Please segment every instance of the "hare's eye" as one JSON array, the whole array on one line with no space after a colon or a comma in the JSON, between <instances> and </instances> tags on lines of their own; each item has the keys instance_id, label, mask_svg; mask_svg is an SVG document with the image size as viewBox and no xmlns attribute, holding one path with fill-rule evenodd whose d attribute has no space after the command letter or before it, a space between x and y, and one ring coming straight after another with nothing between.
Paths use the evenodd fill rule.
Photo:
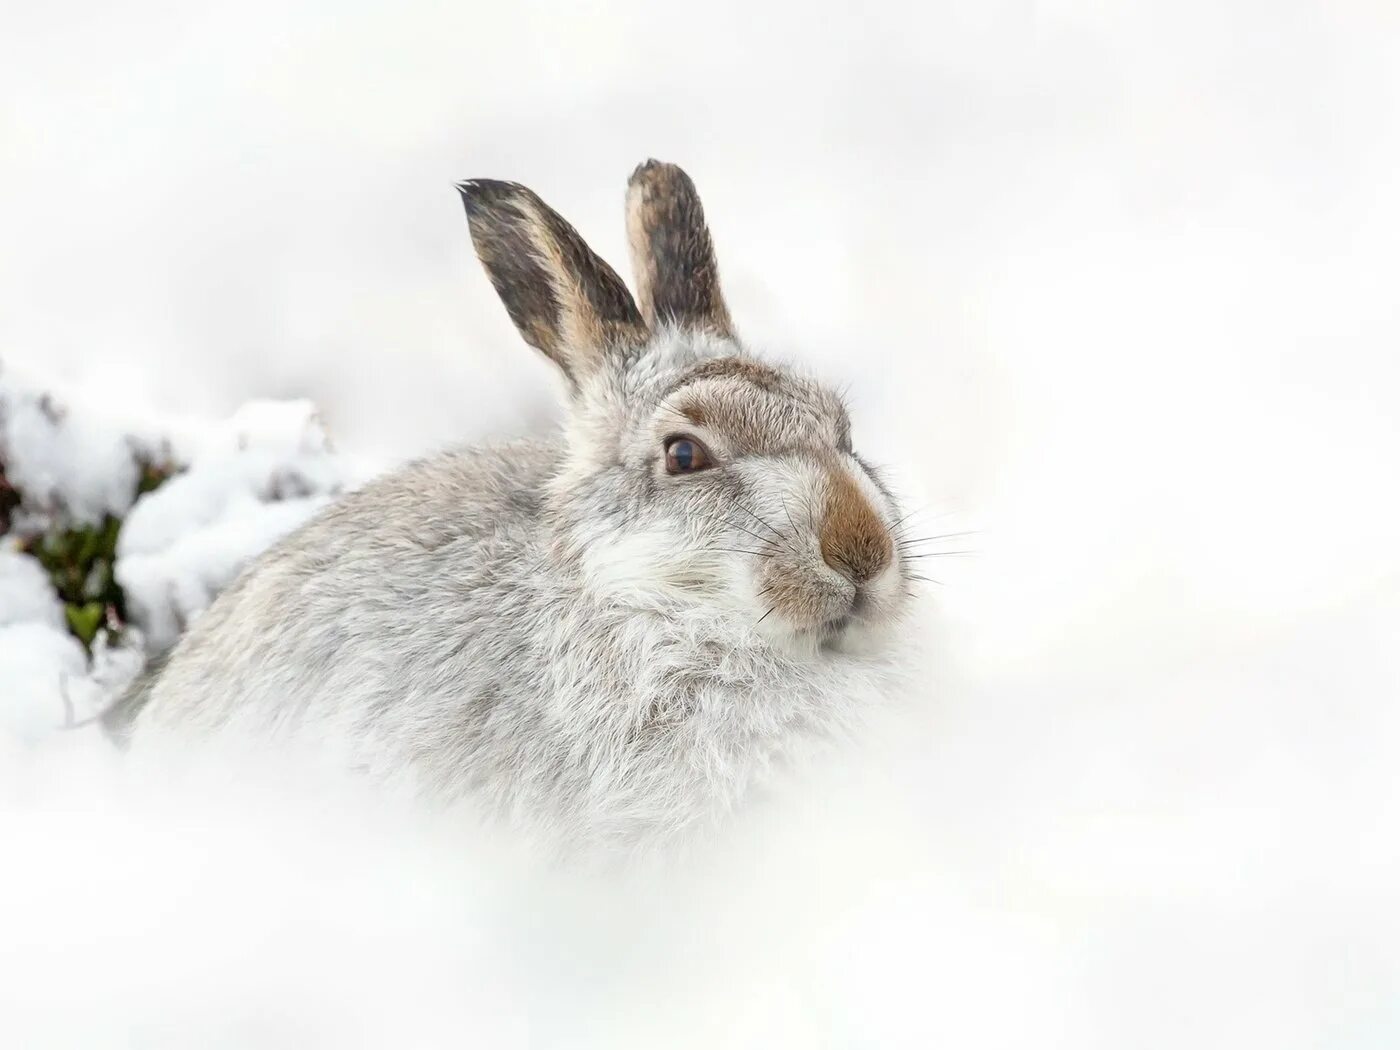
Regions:
<instances>
[{"instance_id":1,"label":"hare's eye","mask_svg":"<svg viewBox=\"0 0 1400 1050\"><path fill-rule=\"evenodd\" d=\"M681 436L667 438L665 445L666 463L667 472L671 474L689 473L702 470L712 465L709 453L700 442L692 438Z\"/></svg>"}]
</instances>

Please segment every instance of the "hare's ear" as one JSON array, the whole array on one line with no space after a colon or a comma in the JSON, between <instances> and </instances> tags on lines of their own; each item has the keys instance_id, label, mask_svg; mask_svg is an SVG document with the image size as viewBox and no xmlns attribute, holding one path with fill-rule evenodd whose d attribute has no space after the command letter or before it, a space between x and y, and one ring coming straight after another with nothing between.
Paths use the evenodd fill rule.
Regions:
<instances>
[{"instance_id":1,"label":"hare's ear","mask_svg":"<svg viewBox=\"0 0 1400 1050\"><path fill-rule=\"evenodd\" d=\"M473 180L457 184L464 202L475 249L494 286L522 337L557 363L575 387L601 364L607 353L630 351L648 341L649 331L622 279L591 250L573 227L526 187L505 181Z\"/></svg>"},{"instance_id":2,"label":"hare's ear","mask_svg":"<svg viewBox=\"0 0 1400 1050\"><path fill-rule=\"evenodd\" d=\"M629 180L627 200L627 228L634 273L643 315L652 327L670 323L684 328L705 330L724 338L733 338L732 324L722 296L713 247L697 192L691 179L676 165L649 160L638 167Z\"/></svg>"}]
</instances>

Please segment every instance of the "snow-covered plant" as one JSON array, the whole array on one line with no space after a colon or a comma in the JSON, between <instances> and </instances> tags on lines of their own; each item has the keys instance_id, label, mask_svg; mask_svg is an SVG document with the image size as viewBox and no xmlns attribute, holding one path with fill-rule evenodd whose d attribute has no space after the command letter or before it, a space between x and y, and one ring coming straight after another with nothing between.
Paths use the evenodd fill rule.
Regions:
<instances>
[{"instance_id":1,"label":"snow-covered plant","mask_svg":"<svg viewBox=\"0 0 1400 1050\"><path fill-rule=\"evenodd\" d=\"M250 402L224 421L127 417L54 391L52 384L13 372L0 361L0 679L8 686L0 702L0 725L27 739L100 710L152 657L165 650L251 558L312 514L362 473L334 450L313 405L306 401Z\"/></svg>"}]
</instances>

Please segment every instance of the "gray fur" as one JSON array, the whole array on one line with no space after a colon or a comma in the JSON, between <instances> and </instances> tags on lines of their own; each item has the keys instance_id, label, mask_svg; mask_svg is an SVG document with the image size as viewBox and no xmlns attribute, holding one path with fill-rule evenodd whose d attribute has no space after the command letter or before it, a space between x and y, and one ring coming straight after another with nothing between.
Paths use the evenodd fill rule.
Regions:
<instances>
[{"instance_id":1,"label":"gray fur","mask_svg":"<svg viewBox=\"0 0 1400 1050\"><path fill-rule=\"evenodd\" d=\"M580 376L564 432L551 439L443 453L391 474L340 500L261 558L199 618L157 678L135 723L136 740L168 731L241 731L314 740L343 752L347 763L441 801L473 800L507 821L570 843L631 844L712 824L758 783L815 744L851 727L891 671L890 643L906 602L908 573L898 556L872 579L853 579L823 550L822 527L835 478L858 491L887 531L899 516L890 499L846 447L849 423L839 399L815 381L758 363L711 330L663 329L643 347L605 353L599 368ZM674 433L693 434L710 448L717 465L695 475L667 475L663 444Z\"/></svg>"}]
</instances>

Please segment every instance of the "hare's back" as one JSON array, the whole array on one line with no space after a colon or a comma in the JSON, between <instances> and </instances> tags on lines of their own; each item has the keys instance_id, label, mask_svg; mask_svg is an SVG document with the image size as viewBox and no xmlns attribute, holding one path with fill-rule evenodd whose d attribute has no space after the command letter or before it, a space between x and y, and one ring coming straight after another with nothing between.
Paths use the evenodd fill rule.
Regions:
<instances>
[{"instance_id":1,"label":"hare's back","mask_svg":"<svg viewBox=\"0 0 1400 1050\"><path fill-rule=\"evenodd\" d=\"M530 440L491 448L457 450L421 460L376 480L336 502L260 558L201 615L146 690L147 701L137 723L205 724L287 717L295 709L339 704L350 697L402 691L408 669L428 666L461 642L465 629L487 617L496 593L518 589L536 558L543 487L558 460L557 445Z\"/></svg>"},{"instance_id":2,"label":"hare's back","mask_svg":"<svg viewBox=\"0 0 1400 1050\"><path fill-rule=\"evenodd\" d=\"M560 450L554 442L530 440L482 448L457 449L419 460L376 480L334 504L291 538L305 546L313 538L334 549L353 549L361 538L392 547L433 548L460 541L487 537L509 529L532 528L539 520L543 487L557 465Z\"/></svg>"}]
</instances>

